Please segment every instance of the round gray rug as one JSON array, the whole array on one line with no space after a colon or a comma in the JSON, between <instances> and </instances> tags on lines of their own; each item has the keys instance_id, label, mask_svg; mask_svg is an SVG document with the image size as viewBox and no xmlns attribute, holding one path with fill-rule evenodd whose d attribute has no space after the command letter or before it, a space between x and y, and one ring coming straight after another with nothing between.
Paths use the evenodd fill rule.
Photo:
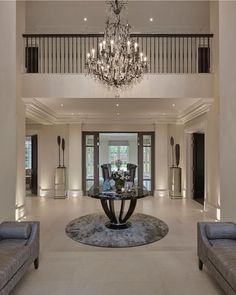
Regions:
<instances>
[{"instance_id":1,"label":"round gray rug","mask_svg":"<svg viewBox=\"0 0 236 295\"><path fill-rule=\"evenodd\" d=\"M136 213L128 220L133 223L130 228L117 230L109 229L104 224L109 220L106 216L102 214L91 214L84 216L78 218L73 220L67 225L65 230L67 235L72 239L78 242L85 244L102 247L110 247L114 248L127 247L133 247L147 244L155 242L163 238L168 232L168 228L167 224L160 220L152 216L144 214Z\"/></svg>"}]
</instances>

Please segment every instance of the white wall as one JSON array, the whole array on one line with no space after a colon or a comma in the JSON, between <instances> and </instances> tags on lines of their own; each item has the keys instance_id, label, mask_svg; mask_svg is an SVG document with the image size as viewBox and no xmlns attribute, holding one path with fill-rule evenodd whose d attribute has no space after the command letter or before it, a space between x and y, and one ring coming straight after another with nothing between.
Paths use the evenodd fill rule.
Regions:
<instances>
[{"instance_id":1,"label":"white wall","mask_svg":"<svg viewBox=\"0 0 236 295\"><path fill-rule=\"evenodd\" d=\"M167 140L168 158L168 167L169 169L172 165L172 151L170 143L170 138L173 137L175 142L175 145L179 143L180 147L180 161L179 166L182 170L182 190L184 198L186 195L186 182L185 177L186 173L185 170L186 166L185 155L184 133L184 129L183 125L169 124L168 125L168 136ZM175 160L175 146L174 147L174 158ZM170 171L168 168L168 179ZM174 160L174 165L176 165L176 161Z\"/></svg>"},{"instance_id":2,"label":"white wall","mask_svg":"<svg viewBox=\"0 0 236 295\"><path fill-rule=\"evenodd\" d=\"M72 124L70 125L69 126L69 144L68 148L69 152L68 178L68 195L74 197L80 196L83 195L82 186L82 125L80 124Z\"/></svg>"},{"instance_id":3,"label":"white wall","mask_svg":"<svg viewBox=\"0 0 236 295\"><path fill-rule=\"evenodd\" d=\"M148 74L143 77L142 81L135 86L120 93L120 97L143 98L209 98L213 96L213 88L214 76L210 74ZM23 74L23 98L30 98L35 97L42 98L46 97L71 98L84 98L88 97L93 98L98 98L115 97L115 92L109 89L102 84L85 75L65 74Z\"/></svg>"},{"instance_id":4,"label":"white wall","mask_svg":"<svg viewBox=\"0 0 236 295\"><path fill-rule=\"evenodd\" d=\"M167 124L155 124L155 183L154 196L158 196L162 197L164 196L168 196L168 146L167 148L168 135Z\"/></svg>"},{"instance_id":5,"label":"white wall","mask_svg":"<svg viewBox=\"0 0 236 295\"><path fill-rule=\"evenodd\" d=\"M0 174L0 185L1 189L0 200L0 221L12 219L15 219L15 206L16 184L16 5L15 1L0 1L0 34L1 38L0 47L0 98L1 105L0 112L0 160L1 167Z\"/></svg>"},{"instance_id":6,"label":"white wall","mask_svg":"<svg viewBox=\"0 0 236 295\"><path fill-rule=\"evenodd\" d=\"M209 1L129 1L128 8L128 18L134 32L177 33L199 33L208 32L209 26ZM27 1L27 12L26 16L27 32L30 33L89 33L101 32L104 30L105 16L105 1ZM148 22L150 17L155 18L153 23ZM85 16L89 19L85 24L83 20Z\"/></svg>"},{"instance_id":7,"label":"white wall","mask_svg":"<svg viewBox=\"0 0 236 295\"><path fill-rule=\"evenodd\" d=\"M220 173L221 195L221 207L222 219L236 221L236 206L235 183L235 176L236 158L235 154L236 148L236 138L235 134L236 118L236 85L235 81L236 73L236 61L234 57L236 50L236 39L234 38L236 31L236 1L220 1L219 6L219 31L220 45L219 50L220 54L219 59L219 69L220 77L219 75L220 98Z\"/></svg>"},{"instance_id":8,"label":"white wall","mask_svg":"<svg viewBox=\"0 0 236 295\"><path fill-rule=\"evenodd\" d=\"M66 146L65 149L65 166L68 167L68 150L69 136L68 125L59 125L47 126L41 125L37 126L31 125L27 125L26 135L38 134L38 191L41 196L54 196L54 178L55 168L59 166L58 159L58 153L57 136L60 136L65 139ZM61 154L61 166L62 164L62 152Z\"/></svg>"}]
</instances>

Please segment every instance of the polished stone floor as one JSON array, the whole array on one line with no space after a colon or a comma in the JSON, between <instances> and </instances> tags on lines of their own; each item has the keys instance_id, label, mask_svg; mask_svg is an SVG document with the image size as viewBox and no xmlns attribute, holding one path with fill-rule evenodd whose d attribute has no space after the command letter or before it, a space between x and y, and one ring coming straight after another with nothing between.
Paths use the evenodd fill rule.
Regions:
<instances>
[{"instance_id":1,"label":"polished stone floor","mask_svg":"<svg viewBox=\"0 0 236 295\"><path fill-rule=\"evenodd\" d=\"M172 200L168 198L157 198L149 197L138 201L136 211L158 217L167 223L169 227L169 233L161 240L152 244L131 248L118 249L94 247L81 244L70 239L65 233L65 227L71 220L83 215L102 211L99 201L85 197L62 200L56 200L48 198L27 197L27 220L41 220L41 242L40 265L38 270L34 270L33 265L12 293L12 295L130 295L213 295L222 295L223 293L205 269L201 273L198 269L196 249L196 222L203 220L211 220L209 216L202 211L202 206L191 200Z\"/></svg>"}]
</instances>

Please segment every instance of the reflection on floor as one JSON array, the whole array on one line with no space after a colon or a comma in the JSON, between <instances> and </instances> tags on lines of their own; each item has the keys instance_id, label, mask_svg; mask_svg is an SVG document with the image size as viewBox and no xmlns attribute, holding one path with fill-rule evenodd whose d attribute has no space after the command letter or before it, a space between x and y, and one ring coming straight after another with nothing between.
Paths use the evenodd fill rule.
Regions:
<instances>
[{"instance_id":1,"label":"reflection on floor","mask_svg":"<svg viewBox=\"0 0 236 295\"><path fill-rule=\"evenodd\" d=\"M139 247L119 249L92 247L78 243L65 236L65 226L71 220L83 215L102 211L99 201L85 197L62 200L56 200L48 198L33 198L27 197L27 219L41 220L41 249L39 270L35 271L32 266L11 295L94 295L144 295L197 295L201 294L212 295L223 294L205 268L201 273L198 269L196 250L196 221L211 220L206 214L201 212L203 206L191 200L172 200L168 198L157 198L149 197L145 199L139 200L136 211L158 217L168 224L169 232L167 236L155 243Z\"/></svg>"}]
</instances>

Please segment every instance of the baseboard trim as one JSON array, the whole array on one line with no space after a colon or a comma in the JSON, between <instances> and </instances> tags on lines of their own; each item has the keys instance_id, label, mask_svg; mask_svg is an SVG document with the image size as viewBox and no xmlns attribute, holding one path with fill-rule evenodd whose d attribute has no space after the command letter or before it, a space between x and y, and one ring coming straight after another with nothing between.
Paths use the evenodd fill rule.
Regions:
<instances>
[{"instance_id":1,"label":"baseboard trim","mask_svg":"<svg viewBox=\"0 0 236 295\"><path fill-rule=\"evenodd\" d=\"M79 197L83 196L83 191L78 189L71 189L69 190L68 191L68 197Z\"/></svg>"},{"instance_id":2,"label":"baseboard trim","mask_svg":"<svg viewBox=\"0 0 236 295\"><path fill-rule=\"evenodd\" d=\"M164 189L156 189L158 190L154 190L154 197L169 197L169 191Z\"/></svg>"},{"instance_id":3,"label":"baseboard trim","mask_svg":"<svg viewBox=\"0 0 236 295\"><path fill-rule=\"evenodd\" d=\"M16 205L15 210L15 218L17 221L23 218L24 218L25 214L25 204L24 204L20 206Z\"/></svg>"},{"instance_id":4,"label":"baseboard trim","mask_svg":"<svg viewBox=\"0 0 236 295\"><path fill-rule=\"evenodd\" d=\"M42 197L54 197L54 189L44 189L40 188L39 191L39 196Z\"/></svg>"},{"instance_id":5,"label":"baseboard trim","mask_svg":"<svg viewBox=\"0 0 236 295\"><path fill-rule=\"evenodd\" d=\"M210 217L212 217L217 220L220 220L220 208L217 208L212 205L211 205L207 203L205 203L204 206L204 211L208 213Z\"/></svg>"}]
</instances>

